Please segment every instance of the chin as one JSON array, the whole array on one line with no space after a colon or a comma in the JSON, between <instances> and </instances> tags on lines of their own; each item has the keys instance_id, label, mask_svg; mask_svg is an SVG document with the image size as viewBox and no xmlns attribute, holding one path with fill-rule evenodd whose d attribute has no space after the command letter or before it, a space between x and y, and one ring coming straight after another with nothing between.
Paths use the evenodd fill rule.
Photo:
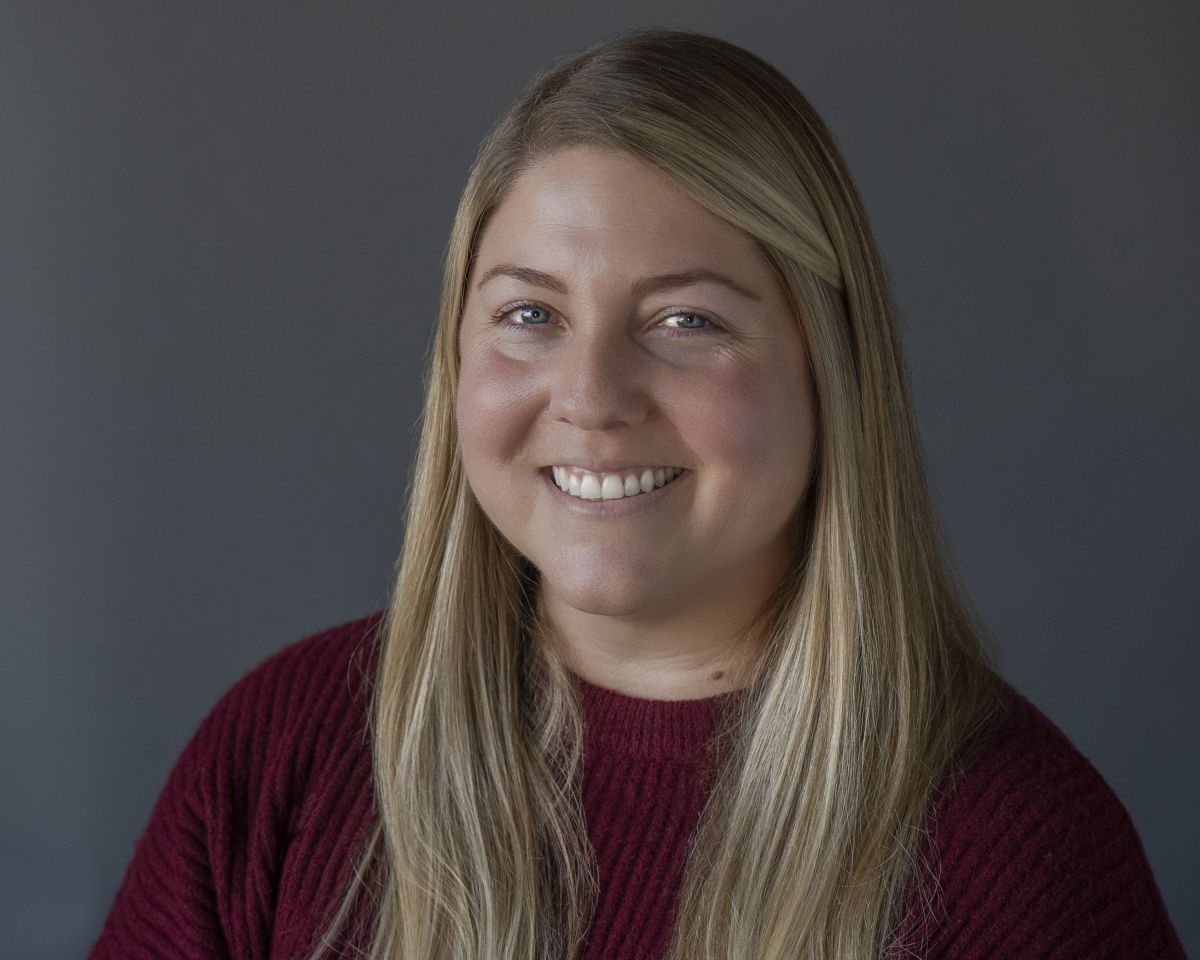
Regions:
<instances>
[{"instance_id":1,"label":"chin","mask_svg":"<svg viewBox=\"0 0 1200 960\"><path fill-rule=\"evenodd\" d=\"M558 577L547 578L544 574L541 578L543 589L552 592L556 599L574 609L588 614L619 617L633 615L645 610L662 598L648 588L650 581L643 577L632 578L617 576L604 576L593 578L565 579Z\"/></svg>"}]
</instances>

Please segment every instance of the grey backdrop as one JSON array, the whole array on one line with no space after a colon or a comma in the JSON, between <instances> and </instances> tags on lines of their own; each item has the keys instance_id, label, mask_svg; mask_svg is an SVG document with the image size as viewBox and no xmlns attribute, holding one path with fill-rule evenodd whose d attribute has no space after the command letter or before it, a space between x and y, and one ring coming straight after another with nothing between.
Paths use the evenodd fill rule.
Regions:
<instances>
[{"instance_id":1,"label":"grey backdrop","mask_svg":"<svg viewBox=\"0 0 1200 960\"><path fill-rule=\"evenodd\" d=\"M382 607L401 538L403 496L448 224L479 138L521 85L550 59L625 26L654 24L712 31L751 48L786 71L828 119L855 173L894 276L935 493L964 574L1003 646L1005 674L1069 734L1130 809L1185 947L1200 948L1196 743L1198 480L1198 128L1200 19L1194 2L1053 3L651 2L568 5L137 3L4 3L0 10L0 604L4 663L0 691L4 743L0 923L6 957L80 957L97 934L153 802L178 751L223 690L269 653L311 632Z\"/></svg>"}]
</instances>

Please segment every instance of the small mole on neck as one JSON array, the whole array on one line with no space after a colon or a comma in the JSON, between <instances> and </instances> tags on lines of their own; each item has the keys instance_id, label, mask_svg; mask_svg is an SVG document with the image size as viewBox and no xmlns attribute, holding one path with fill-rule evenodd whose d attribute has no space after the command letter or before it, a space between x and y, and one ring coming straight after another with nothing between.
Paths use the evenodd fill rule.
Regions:
<instances>
[{"instance_id":1,"label":"small mole on neck","mask_svg":"<svg viewBox=\"0 0 1200 960\"><path fill-rule=\"evenodd\" d=\"M711 674L710 679L714 681L719 680L724 677L724 671L718 670Z\"/></svg>"}]
</instances>

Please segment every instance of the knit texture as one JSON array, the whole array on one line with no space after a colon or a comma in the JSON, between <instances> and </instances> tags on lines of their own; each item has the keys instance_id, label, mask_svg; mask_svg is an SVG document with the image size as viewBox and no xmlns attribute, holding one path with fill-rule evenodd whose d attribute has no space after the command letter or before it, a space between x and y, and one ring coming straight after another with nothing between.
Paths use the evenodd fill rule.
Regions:
<instances>
[{"instance_id":1,"label":"knit texture","mask_svg":"<svg viewBox=\"0 0 1200 960\"><path fill-rule=\"evenodd\" d=\"M252 670L228 691L198 727L167 779L125 874L90 960L213 960L217 958L301 960L347 882L351 863L375 812L365 720L373 641L381 613L294 642ZM960 775L942 787L931 814L925 858L934 870L911 895L932 908L912 914L926 960L1181 960L1185 957L1128 812L1101 775L1056 726L1011 687L1012 708ZM598 866L601 893L584 960L657 960L673 926L686 849L711 784L704 749L728 694L697 701L660 701L629 697L579 679L585 720L584 811Z\"/></svg>"}]
</instances>

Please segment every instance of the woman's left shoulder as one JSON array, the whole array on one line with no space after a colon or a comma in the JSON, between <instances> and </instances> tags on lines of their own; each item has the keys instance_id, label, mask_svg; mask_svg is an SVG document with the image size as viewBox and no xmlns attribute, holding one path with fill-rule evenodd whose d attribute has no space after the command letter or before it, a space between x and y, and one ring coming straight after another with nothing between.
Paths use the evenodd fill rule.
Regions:
<instances>
[{"instance_id":1,"label":"woman's left shoulder","mask_svg":"<svg viewBox=\"0 0 1200 960\"><path fill-rule=\"evenodd\" d=\"M1133 827L1127 811L1107 780L1058 725L1017 689L1001 682L1006 708L984 740L976 745L968 760L943 786L936 801L935 816L957 840L977 835L986 827L1019 838L1023 827L1039 826L1042 830L1088 825L1091 831L1103 826ZM1113 839L1130 840L1126 829Z\"/></svg>"},{"instance_id":2,"label":"woman's left shoulder","mask_svg":"<svg viewBox=\"0 0 1200 960\"><path fill-rule=\"evenodd\" d=\"M1017 690L1006 683L1007 710L968 761L937 794L930 827L933 850L927 864L937 877L931 902L941 914L931 958L1011 957L1016 958L1183 958L1182 946L1169 918L1139 836L1125 806L1096 767L1055 723Z\"/></svg>"}]
</instances>

